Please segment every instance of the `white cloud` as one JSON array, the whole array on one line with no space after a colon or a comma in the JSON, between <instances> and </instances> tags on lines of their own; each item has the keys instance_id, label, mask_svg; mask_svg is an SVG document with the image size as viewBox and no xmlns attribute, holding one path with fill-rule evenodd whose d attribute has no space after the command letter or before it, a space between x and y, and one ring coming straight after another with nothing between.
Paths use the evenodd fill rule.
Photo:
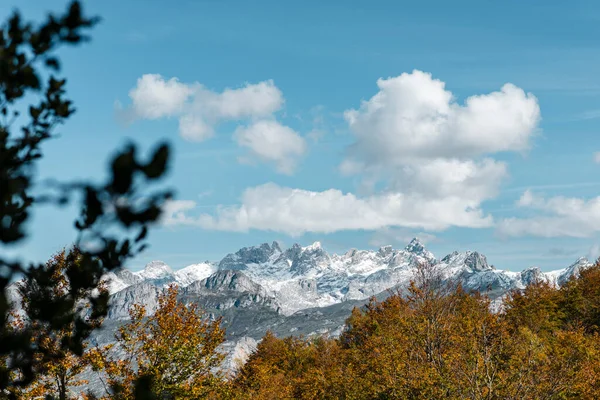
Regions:
<instances>
[{"instance_id":1,"label":"white cloud","mask_svg":"<svg viewBox=\"0 0 600 400\"><path fill-rule=\"evenodd\" d=\"M344 230L370 230L377 231L401 227L437 231L453 227L489 228L495 221L483 212L482 203L496 196L502 182L508 175L507 165L494 159L493 155L499 152L527 150L537 129L540 113L536 97L510 84L504 85L500 91L468 98L463 105L457 103L442 81L432 79L431 74L415 71L393 78L377 80L379 91L358 109L345 111L345 118L356 139L348 148L340 169L344 174L358 175L370 191L361 196L334 189L315 191L296 189L269 184L246 189L238 206L219 207L213 215L204 214L186 221L207 229L241 231L254 229L275 231L295 235L311 232L327 233ZM303 154L303 141L297 140L295 132L283 129L274 122L260 121L247 128L239 128L235 136L239 144L250 149L252 156L275 164L282 173L293 167L293 159ZM254 131L253 127L261 124L261 129Z\"/></svg>"},{"instance_id":2,"label":"white cloud","mask_svg":"<svg viewBox=\"0 0 600 400\"><path fill-rule=\"evenodd\" d=\"M275 164L278 171L288 174L293 170L299 159L306 151L306 144L304 139L290 128L283 125L275 120L274 113L283 108L284 100L281 90L277 88L272 80L263 81L255 84L248 83L238 89L227 88L220 92L209 90L200 83L186 84L179 82L175 77L168 80L157 74L147 74L138 79L136 87L129 92L132 103L131 108L120 114L128 119L155 119L167 117L177 117L179 121L179 133L182 138L189 141L201 142L215 135L215 127L220 123L230 121L250 124L238 127L235 136L237 143L250 150L252 158ZM118 103L117 108L122 109Z\"/></svg>"},{"instance_id":3,"label":"white cloud","mask_svg":"<svg viewBox=\"0 0 600 400\"><path fill-rule=\"evenodd\" d=\"M481 160L435 159L416 164L408 164L397 170L392 170L391 187L395 189L418 194L432 198L460 197L473 206L477 206L483 201L495 197L502 181L508 174L506 164L488 158Z\"/></svg>"},{"instance_id":4,"label":"white cloud","mask_svg":"<svg viewBox=\"0 0 600 400\"><path fill-rule=\"evenodd\" d=\"M537 100L534 96L511 84L504 85L499 92L469 97L463 105L456 103L451 92L445 90L445 83L432 78L430 74L415 70L411 73L376 81L380 91L368 101L364 101L359 109L345 111L345 117L358 142L350 149L350 158L370 164L377 164L385 166L402 164L412 159L451 158L471 157L503 151L525 151L541 117Z\"/></svg>"},{"instance_id":5,"label":"white cloud","mask_svg":"<svg viewBox=\"0 0 600 400\"><path fill-rule=\"evenodd\" d=\"M504 236L522 236L529 235L545 237L588 237L600 231L600 196L589 200L578 198L558 196L547 199L538 196L526 190L517 202L517 206L532 210L538 214L524 218L508 218L500 221L497 228L499 233Z\"/></svg>"},{"instance_id":6,"label":"white cloud","mask_svg":"<svg viewBox=\"0 0 600 400\"><path fill-rule=\"evenodd\" d=\"M345 230L376 230L393 226L400 226L433 230L443 230L450 226L473 227L489 227L492 223L491 217L484 215L480 209L466 209L463 200L457 197L438 200L406 195L399 193L388 193L359 198L352 194L333 189L319 192L288 188L269 183L245 190L239 206L218 207L215 215L203 214L196 218L190 217L179 219L176 212L170 220L180 220L182 224L194 224L207 229L230 231L247 231L251 229L267 230L284 233L295 236L308 232L327 233ZM182 207L175 210L181 211Z\"/></svg>"},{"instance_id":7,"label":"white cloud","mask_svg":"<svg viewBox=\"0 0 600 400\"><path fill-rule=\"evenodd\" d=\"M179 130L181 137L189 141L196 141L198 142L203 141L213 136L214 134L213 126L207 124L204 119L193 114L184 114L179 119Z\"/></svg>"},{"instance_id":8,"label":"white cloud","mask_svg":"<svg viewBox=\"0 0 600 400\"><path fill-rule=\"evenodd\" d=\"M185 215L185 212L192 210L197 206L196 202L192 200L169 200L163 205L161 219L161 223L166 226L185 225L194 225L194 222L189 217Z\"/></svg>"},{"instance_id":9,"label":"white cloud","mask_svg":"<svg viewBox=\"0 0 600 400\"><path fill-rule=\"evenodd\" d=\"M147 119L155 119L177 115L183 112L184 105L193 92L192 88L179 82L176 78L166 80L157 74L146 74L138 79L136 87L130 90L129 95L132 101L132 108L136 117Z\"/></svg>"},{"instance_id":10,"label":"white cloud","mask_svg":"<svg viewBox=\"0 0 600 400\"><path fill-rule=\"evenodd\" d=\"M248 83L242 87L234 89L227 88L221 93L209 90L199 83L188 84L180 83L176 77L168 80L157 74L146 74L138 79L136 87L130 90L129 95L132 101L132 110L135 118L146 119L155 119L163 117L176 116L184 118L197 124L212 127L221 121L258 118L271 116L275 112L282 108L284 101L282 93L275 85L272 80L265 81L254 84Z\"/></svg>"},{"instance_id":11,"label":"white cloud","mask_svg":"<svg viewBox=\"0 0 600 400\"><path fill-rule=\"evenodd\" d=\"M372 187L378 181L386 182L391 190L420 195L429 198L461 197L466 207L479 207L482 202L496 196L502 181L508 176L507 165L493 159L489 155L506 151L523 151L529 148L531 138L535 133L541 116L536 97L511 84L505 84L499 92L468 97L462 105L458 104L451 92L445 90L445 83L433 78L430 74L415 70L390 79L379 79L377 83L379 90L372 98L363 102L360 108L346 111L344 116L357 140L347 149L347 156L339 167L343 174L359 174Z\"/></svg>"},{"instance_id":12,"label":"white cloud","mask_svg":"<svg viewBox=\"0 0 600 400\"><path fill-rule=\"evenodd\" d=\"M222 93L217 93L204 88L196 83L196 87L193 105L193 112L203 115L206 119L225 120L236 120L250 118L266 117L281 109L284 103L283 94L274 84L273 80L269 80L253 84L249 84L237 89L226 88Z\"/></svg>"},{"instance_id":13,"label":"white cloud","mask_svg":"<svg viewBox=\"0 0 600 400\"><path fill-rule=\"evenodd\" d=\"M238 127L235 132L234 137L239 145L248 149L252 157L275 164L279 172L289 174L293 172L299 157L305 153L307 145L304 139L300 135L290 128L282 125L276 121L272 120L260 120L246 127Z\"/></svg>"},{"instance_id":14,"label":"white cloud","mask_svg":"<svg viewBox=\"0 0 600 400\"><path fill-rule=\"evenodd\" d=\"M535 203L539 201L539 198L535 197L533 193L528 189L523 193L521 197L517 200L516 205L520 207L526 207L531 206Z\"/></svg>"},{"instance_id":15,"label":"white cloud","mask_svg":"<svg viewBox=\"0 0 600 400\"><path fill-rule=\"evenodd\" d=\"M596 163L600 163L600 152L595 152L594 155L594 162Z\"/></svg>"},{"instance_id":16,"label":"white cloud","mask_svg":"<svg viewBox=\"0 0 600 400\"><path fill-rule=\"evenodd\" d=\"M589 249L587 256L588 259L594 261L598 260L600 256L600 245L596 244Z\"/></svg>"}]
</instances>

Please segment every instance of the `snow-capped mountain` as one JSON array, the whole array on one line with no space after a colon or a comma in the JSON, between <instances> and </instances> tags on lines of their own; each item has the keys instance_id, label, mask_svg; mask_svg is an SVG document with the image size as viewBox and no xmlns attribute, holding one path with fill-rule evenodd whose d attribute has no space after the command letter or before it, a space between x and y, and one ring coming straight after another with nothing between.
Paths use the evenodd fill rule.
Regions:
<instances>
[{"instance_id":1,"label":"snow-capped mountain","mask_svg":"<svg viewBox=\"0 0 600 400\"><path fill-rule=\"evenodd\" d=\"M161 287L172 283L176 283L180 286L186 286L196 281L204 279L217 271L216 266L207 261L203 263L193 264L178 270L174 271L167 264L162 261L152 261L146 265L143 270L134 272L124 269L114 272L110 272L105 275L103 279L107 280L110 294L116 293L130 286L143 282L150 283L156 286Z\"/></svg>"},{"instance_id":2,"label":"snow-capped mountain","mask_svg":"<svg viewBox=\"0 0 600 400\"><path fill-rule=\"evenodd\" d=\"M233 304L255 303L265 305L286 317L305 309L321 308L353 300L363 300L392 288L401 288L407 286L419 265L431 265L444 279L458 281L468 290L484 291L492 298L500 297L511 289L519 289L536 280L543 280L562 286L571 275L577 275L581 269L591 264L587 259L581 258L569 267L557 271L543 272L535 266L520 272L499 270L489 265L485 256L475 251L454 252L438 260L418 239L414 239L403 249L394 249L390 246L381 247L378 251L352 249L341 255L328 253L319 242L303 247L296 244L284 250L276 243L243 248L226 256L218 263L203 262L174 271L162 261L154 261L138 272L121 271L107 276L114 298L112 307L124 310L119 303L130 303L137 299L152 307L157 291L174 282L185 289L186 296L204 297L216 294L232 296L236 293L252 294L245 303L237 297L220 305L222 309L228 308ZM124 317L123 312L116 312L114 316Z\"/></svg>"},{"instance_id":3,"label":"snow-capped mountain","mask_svg":"<svg viewBox=\"0 0 600 400\"><path fill-rule=\"evenodd\" d=\"M206 278L208 277L217 271L217 269L215 265L207 261L206 262L197 264L193 264L176 271L174 272L175 279L179 285L183 286L187 286L192 283Z\"/></svg>"},{"instance_id":4,"label":"snow-capped mountain","mask_svg":"<svg viewBox=\"0 0 600 400\"><path fill-rule=\"evenodd\" d=\"M404 249L395 249L390 246L382 247L376 251L352 249L342 254L329 254L318 241L305 247L296 244L283 250L277 242L244 248L226 256L218 263L205 262L191 265L175 271L162 261L153 261L140 271L134 272L123 270L106 275L111 293L111 307L103 328L94 334L98 343L112 342L114 329L128 318L128 309L135 303L142 303L150 313L156 309L159 294L169 284L179 284L181 299L188 303L196 303L212 317L221 316L227 333L227 341L223 346L223 351L245 354L269 329L280 336L322 334L339 335L353 307L364 305L372 295L382 299L389 295L389 289L404 289L414 277L419 265L428 265L443 279L458 282L467 290L484 291L493 301L493 307L500 309L503 296L512 289L520 289L535 281L541 280L560 285L592 263L582 257L566 268L545 273L535 266L520 272L500 270L489 265L485 256L475 251L454 252L438 260L418 239L413 239ZM227 365L234 366L232 353Z\"/></svg>"}]
</instances>

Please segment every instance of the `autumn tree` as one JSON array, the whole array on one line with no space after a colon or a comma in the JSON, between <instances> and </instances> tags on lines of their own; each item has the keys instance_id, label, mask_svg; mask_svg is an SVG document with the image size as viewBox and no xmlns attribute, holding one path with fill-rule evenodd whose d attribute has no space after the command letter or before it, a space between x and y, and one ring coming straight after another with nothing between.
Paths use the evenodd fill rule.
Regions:
<instances>
[{"instance_id":1,"label":"autumn tree","mask_svg":"<svg viewBox=\"0 0 600 400\"><path fill-rule=\"evenodd\" d=\"M115 336L115 343L91 349L90 357L94 370L100 373L107 390L106 398L129 399L134 397L134 382L142 376L151 378L151 391L161 398L184 399L203 398L216 395L221 381L217 369L224 357L216 348L224 341L225 333L221 326L221 320L208 318L195 304L185 304L177 299L178 291L177 286L170 286L158 299L158 309L150 316L142 305L134 305L130 310L130 322L120 327Z\"/></svg>"},{"instance_id":2,"label":"autumn tree","mask_svg":"<svg viewBox=\"0 0 600 400\"><path fill-rule=\"evenodd\" d=\"M572 277L559 291L560 295L559 304L561 310L564 323L572 327L582 326L589 333L600 333L600 261L597 261L594 265L581 271L578 276Z\"/></svg>"},{"instance_id":3,"label":"autumn tree","mask_svg":"<svg viewBox=\"0 0 600 400\"><path fill-rule=\"evenodd\" d=\"M491 398L497 383L497 372L501 363L501 335L498 336L499 318L489 310L489 302L485 297L464 292L461 287L444 280L441 274L428 264L417 268L417 277L405 292L392 292L388 298L380 302L373 298L364 309L355 308L346 323L347 328L339 339L319 338L315 339L289 338L279 339L268 333L236 377L234 384L245 398L270 399L290 398L311 399L331 398L362 399L386 398Z\"/></svg>"},{"instance_id":4,"label":"autumn tree","mask_svg":"<svg viewBox=\"0 0 600 400\"><path fill-rule=\"evenodd\" d=\"M600 373L600 350L598 334L598 310L600 306L600 265L597 263L572 277L562 288L547 282L535 282L524 289L512 292L505 302L505 311L503 317L510 332L510 357L507 361L509 365L504 372L506 379L505 393L512 398L597 398L600 393Z\"/></svg>"},{"instance_id":5,"label":"autumn tree","mask_svg":"<svg viewBox=\"0 0 600 400\"><path fill-rule=\"evenodd\" d=\"M70 351L68 346L63 345L71 341L75 331L75 326L72 322L57 329L51 322L44 322L37 320L31 321L18 317L13 320L16 329L26 329L32 332L31 341L36 350L34 354L36 378L24 391L26 397L35 398L51 397L61 400L77 397L77 388L88 383L78 376L86 368L85 355L81 356ZM72 313L81 315L90 326L99 327L102 322L102 316L89 314L89 303L86 299L93 298L106 297L108 293L104 285L94 289L94 293L88 293L84 291L76 292L75 296L71 298L70 283L66 271L81 268L81 252L75 247L69 250L64 249L52 256L50 260L46 263L42 274L33 274L18 282L18 290L22 309L26 315L38 312L32 308L43 306L39 301L40 293L47 291L41 298L63 299L59 302L65 306L63 310L55 310L57 319L68 317Z\"/></svg>"},{"instance_id":6,"label":"autumn tree","mask_svg":"<svg viewBox=\"0 0 600 400\"><path fill-rule=\"evenodd\" d=\"M342 397L346 389L342 356L342 351L337 341L323 337L312 338L290 337L279 339L271 332L267 332L252 355L238 373L233 383L235 388L233 398L276 399L290 398L299 399L337 399Z\"/></svg>"},{"instance_id":7,"label":"autumn tree","mask_svg":"<svg viewBox=\"0 0 600 400\"><path fill-rule=\"evenodd\" d=\"M164 176L170 151L166 144L159 145L147 161L140 159L132 143L112 157L107 181L96 182L89 180L70 182L51 180L45 185L36 185L36 167L43 154L43 146L57 135L56 128L66 122L76 109L66 95L66 79L60 75L61 64L55 52L62 46L79 44L87 40L86 32L98 22L98 18L85 16L78 1L71 1L65 13L49 15L41 24L26 22L16 10L5 23L0 24L0 322L0 359L5 360L0 365L0 393L11 396L15 388L28 386L36 377L36 372L44 369L37 363L50 355L39 356L40 349L46 351L36 338L35 327L44 326L57 335L64 329L71 330L68 339L60 342L62 354L82 354L86 340L95 326L92 321L106 314L108 298L89 296L99 287L103 274L124 265L125 261L143 250L148 229L159 218L162 206L171 193L159 187L149 191L148 186ZM33 264L12 259L7 250L17 245L30 235L26 228L32 212L37 206L61 206L79 202L81 213L75 224L78 234L77 244L80 250L78 267L68 267L65 273L69 281L68 294L55 297L53 273L42 264ZM30 324L23 329L13 330L7 323L11 308L7 292L8 285L17 278L31 279L38 282L30 296L25 318ZM90 313L85 316L70 309L80 294L86 294Z\"/></svg>"},{"instance_id":8,"label":"autumn tree","mask_svg":"<svg viewBox=\"0 0 600 400\"><path fill-rule=\"evenodd\" d=\"M564 311L560 305L560 301L561 293L553 284L542 281L537 282L533 282L525 288L521 290L513 290L507 297L504 302L504 316L510 329L515 332L522 328L526 328L536 334L540 334L551 333L558 329L564 327L564 320L565 316Z\"/></svg>"},{"instance_id":9,"label":"autumn tree","mask_svg":"<svg viewBox=\"0 0 600 400\"><path fill-rule=\"evenodd\" d=\"M234 398L279 399L339 399L530 399L599 398L600 342L591 322L575 324L572 317L566 316L568 307L580 310L573 315L589 315L593 317L577 317L579 321L593 321L595 296L594 271L583 273L561 289L539 282L510 296L505 312L492 312L489 299L481 293L464 291L460 285L446 282L440 274L428 266L417 270L416 279L405 290L394 292L381 302L373 298L364 308L355 308L346 323L346 328L339 339L306 339L295 337L279 339L270 333L265 336L233 381ZM576 287L580 294L572 295Z\"/></svg>"}]
</instances>

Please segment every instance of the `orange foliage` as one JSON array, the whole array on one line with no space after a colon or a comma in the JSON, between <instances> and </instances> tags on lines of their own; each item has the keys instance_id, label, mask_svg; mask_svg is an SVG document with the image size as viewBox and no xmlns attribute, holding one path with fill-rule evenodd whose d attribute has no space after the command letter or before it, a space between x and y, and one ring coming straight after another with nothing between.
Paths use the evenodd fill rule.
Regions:
<instances>
[{"instance_id":1,"label":"orange foliage","mask_svg":"<svg viewBox=\"0 0 600 400\"><path fill-rule=\"evenodd\" d=\"M231 398L286 399L526 399L600 398L600 341L597 335L600 305L600 265L595 265L560 289L546 283L536 283L522 291L512 293L507 300L505 312L491 313L489 299L477 293L467 293L458 285L444 283L432 270L422 269L405 294L395 292L382 302L373 299L363 310L354 309L343 334L337 339L311 339L291 338L279 339L268 333L232 383Z\"/></svg>"},{"instance_id":2,"label":"orange foliage","mask_svg":"<svg viewBox=\"0 0 600 400\"><path fill-rule=\"evenodd\" d=\"M222 380L214 370L223 359L223 355L217 351L217 347L223 342L225 333L220 324L220 319L212 320L207 319L196 305L187 305L177 300L178 290L176 286L171 286L158 298L158 308L153 315L148 316L144 307L140 305L134 305L130 311L130 322L119 329L115 336L117 343L100 348L91 349L89 358L94 369L100 373L107 391L106 398L129 399L133 398L135 383L140 377L150 377L152 381L152 391L158 395L179 399L203 398L214 396ZM116 345L121 355L116 355L113 351Z\"/></svg>"}]
</instances>

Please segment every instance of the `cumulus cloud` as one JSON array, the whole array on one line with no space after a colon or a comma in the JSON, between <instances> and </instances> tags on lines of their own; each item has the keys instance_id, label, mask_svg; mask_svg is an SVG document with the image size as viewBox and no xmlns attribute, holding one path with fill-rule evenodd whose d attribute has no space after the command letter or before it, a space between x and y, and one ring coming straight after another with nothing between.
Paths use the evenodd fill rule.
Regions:
<instances>
[{"instance_id":1,"label":"cumulus cloud","mask_svg":"<svg viewBox=\"0 0 600 400\"><path fill-rule=\"evenodd\" d=\"M130 90L129 95L132 101L132 110L135 117L147 119L155 119L177 115L183 112L184 106L186 102L193 92L193 89L173 78L166 80L161 76L157 74L147 74L138 79L136 87Z\"/></svg>"},{"instance_id":2,"label":"cumulus cloud","mask_svg":"<svg viewBox=\"0 0 600 400\"><path fill-rule=\"evenodd\" d=\"M207 229L245 231L252 229L269 230L295 235L311 232L327 233L344 230L379 230L399 227L437 231L453 226L479 228L493 226L494 220L483 212L482 203L496 196L502 182L508 175L508 165L493 158L496 153L509 151L520 152L528 149L541 118L537 98L508 83L496 92L468 97L462 105L458 103L442 82L419 70L393 78L377 80L378 92L358 108L346 111L345 118L356 141L347 148L340 170L343 174L359 176L371 191L362 196L337 190L312 191L285 187L269 184L247 189L243 194L239 205L218 208L214 214L205 214L192 218L189 222ZM275 124L264 124L278 133L277 138L287 137L286 143L272 140L268 128L253 132L252 126L238 129L235 136L239 144L248 148L253 156L276 165L282 172L286 172L293 158L302 154L303 145L292 132L283 130ZM264 143L277 143L274 150Z\"/></svg>"},{"instance_id":3,"label":"cumulus cloud","mask_svg":"<svg viewBox=\"0 0 600 400\"><path fill-rule=\"evenodd\" d=\"M460 197L469 202L471 206L477 206L483 201L495 197L502 181L508 174L506 164L489 158L477 160L442 159L440 158L417 164L408 164L397 170L391 170L391 187L397 190L406 191L433 198Z\"/></svg>"},{"instance_id":4,"label":"cumulus cloud","mask_svg":"<svg viewBox=\"0 0 600 400\"><path fill-rule=\"evenodd\" d=\"M193 221L184 212L192 210L198 205L194 200L168 200L162 207L161 223L166 226L185 225L194 225Z\"/></svg>"},{"instance_id":5,"label":"cumulus cloud","mask_svg":"<svg viewBox=\"0 0 600 400\"><path fill-rule=\"evenodd\" d=\"M395 165L412 159L451 158L471 157L503 151L517 151L526 150L540 118L540 110L536 97L511 84L506 84L497 92L467 98L464 105L457 104L451 92L445 90L445 82L432 78L431 74L415 70L411 73L404 73L400 76L376 81L380 91L370 99L363 102L360 108L346 111L345 117L357 140L350 150L350 158L369 164Z\"/></svg>"},{"instance_id":6,"label":"cumulus cloud","mask_svg":"<svg viewBox=\"0 0 600 400\"><path fill-rule=\"evenodd\" d=\"M390 189L418 194L440 200L448 196L458 196L464 198L465 206L478 207L480 203L495 196L502 181L508 174L506 165L493 159L490 155L508 151L523 151L529 148L531 139L535 134L540 118L540 110L536 97L511 84L506 84L497 92L469 97L460 105L452 94L445 89L445 83L433 78L430 74L416 70L396 77L377 80L379 91L357 109L345 111L345 117L356 140L347 150L347 156L339 167L343 174L357 174L372 185L378 181L386 181Z\"/></svg>"},{"instance_id":7,"label":"cumulus cloud","mask_svg":"<svg viewBox=\"0 0 600 400\"><path fill-rule=\"evenodd\" d=\"M214 131L213 126L207 123L202 117L192 114L186 114L179 117L179 130L181 137L189 141L202 141L214 136Z\"/></svg>"},{"instance_id":8,"label":"cumulus cloud","mask_svg":"<svg viewBox=\"0 0 600 400\"><path fill-rule=\"evenodd\" d=\"M537 214L533 216L524 218L508 218L499 222L497 229L502 236L522 236L529 235L545 237L588 237L600 231L600 197L593 198L588 200L580 198L558 196L547 199L537 195L526 190L516 203L520 207L528 209Z\"/></svg>"},{"instance_id":9,"label":"cumulus cloud","mask_svg":"<svg viewBox=\"0 0 600 400\"><path fill-rule=\"evenodd\" d=\"M242 87L234 89L228 88L221 92L211 91L199 83L187 84L179 82L176 78L166 79L157 74L146 74L138 79L136 87L130 90L129 95L132 102L130 111L132 118L145 119L155 119L175 116L179 118L180 133L186 139L192 141L202 141L211 136L214 126L223 121L235 121L269 117L283 106L284 101L282 92L277 88L272 80L265 81L254 84L248 83Z\"/></svg>"},{"instance_id":10,"label":"cumulus cloud","mask_svg":"<svg viewBox=\"0 0 600 400\"><path fill-rule=\"evenodd\" d=\"M217 93L207 89L197 83L195 86L195 93L192 111L204 116L208 120L237 120L247 118L267 117L282 108L284 101L282 92L277 88L272 80L268 80L254 84L247 84L243 87L236 89L227 88L221 93Z\"/></svg>"},{"instance_id":11,"label":"cumulus cloud","mask_svg":"<svg viewBox=\"0 0 600 400\"><path fill-rule=\"evenodd\" d=\"M227 88L220 93L208 89L200 83L185 84L174 78L168 80L157 74L147 74L139 78L136 85L129 93L131 104L130 108L124 111L128 119L156 119L168 117L178 117L180 135L184 140L200 142L214 136L216 126L222 122L233 121L243 124L236 132L236 142L250 150L252 158L274 163L280 172L289 173L294 169L299 157L304 154L306 147L305 141L298 133L276 121L273 115L283 107L284 99L281 90L270 80L252 84L248 83L240 88Z\"/></svg>"},{"instance_id":12,"label":"cumulus cloud","mask_svg":"<svg viewBox=\"0 0 600 400\"><path fill-rule=\"evenodd\" d=\"M595 152L594 155L594 161L595 163L599 163L600 165L600 152Z\"/></svg>"},{"instance_id":13,"label":"cumulus cloud","mask_svg":"<svg viewBox=\"0 0 600 400\"><path fill-rule=\"evenodd\" d=\"M254 84L247 83L244 87L235 89L227 88L220 93L209 90L199 83L187 84L181 83L176 77L167 80L158 74L146 74L138 79L136 87L130 90L129 95L132 101L132 109L139 118L157 118L175 115L186 112L196 112L208 119L219 120L267 116L280 109L284 102L282 92L277 88L272 80L265 81ZM184 109L183 105L190 106ZM186 104L190 98L190 103Z\"/></svg>"},{"instance_id":14,"label":"cumulus cloud","mask_svg":"<svg viewBox=\"0 0 600 400\"><path fill-rule=\"evenodd\" d=\"M248 149L250 153L251 157L275 164L278 171L282 173L289 174L293 172L299 157L305 153L307 145L304 138L290 128L282 125L276 121L272 120L262 120L245 127L238 127L235 132L234 137L239 145Z\"/></svg>"},{"instance_id":15,"label":"cumulus cloud","mask_svg":"<svg viewBox=\"0 0 600 400\"><path fill-rule=\"evenodd\" d=\"M347 230L376 230L393 226L400 226L433 230L442 230L450 226L471 227L489 227L492 223L491 217L484 215L480 209L466 209L461 198L430 199L398 193L388 193L359 198L353 194L331 189L319 192L289 188L270 183L247 189L243 194L240 205L218 208L215 215L203 214L196 217L189 216L182 218L183 211L188 210L189 203L181 204L170 209L172 213L166 220L186 225L195 225L208 229L230 231L247 231L251 229L268 230L296 236L309 232L326 233Z\"/></svg>"}]
</instances>

